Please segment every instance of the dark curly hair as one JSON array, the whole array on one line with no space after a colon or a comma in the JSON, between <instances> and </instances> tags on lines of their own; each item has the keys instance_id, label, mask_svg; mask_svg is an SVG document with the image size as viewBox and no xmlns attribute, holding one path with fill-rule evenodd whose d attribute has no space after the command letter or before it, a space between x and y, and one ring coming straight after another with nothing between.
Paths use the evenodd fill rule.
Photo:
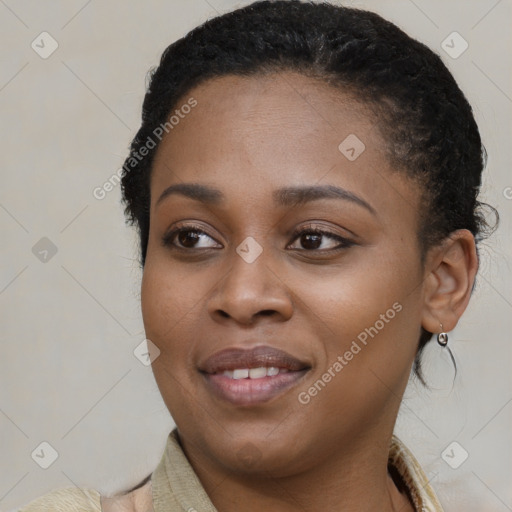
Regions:
<instances>
[{"instance_id":1,"label":"dark curly hair","mask_svg":"<svg viewBox=\"0 0 512 512\"><path fill-rule=\"evenodd\" d=\"M141 126L130 145L130 153L124 164L121 184L127 222L137 226L140 237L140 264L144 267L148 242L150 218L150 177L153 159L158 147L154 131L169 122L169 117L181 98L195 86L209 79L226 75L252 76L287 70L318 78L344 92L354 96L370 109L387 144L388 157L394 168L419 183L422 194L418 240L423 264L426 250L457 229L467 228L478 242L493 230L485 219L482 207L487 205L477 200L486 155L470 105L440 57L421 43L411 38L395 25L372 12L324 3L283 0L279 1L260 1L209 20L166 48L156 69L151 70L149 84L143 104ZM424 384L421 370L421 352L433 335L422 327L413 371Z\"/></svg>"}]
</instances>

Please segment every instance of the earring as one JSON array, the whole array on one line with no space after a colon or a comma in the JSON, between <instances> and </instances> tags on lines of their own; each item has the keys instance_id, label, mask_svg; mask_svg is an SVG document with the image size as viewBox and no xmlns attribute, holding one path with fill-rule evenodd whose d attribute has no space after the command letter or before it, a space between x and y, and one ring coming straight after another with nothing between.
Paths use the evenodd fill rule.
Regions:
<instances>
[{"instance_id":1,"label":"earring","mask_svg":"<svg viewBox=\"0 0 512 512\"><path fill-rule=\"evenodd\" d=\"M442 346L442 347L446 347L448 343L448 335L446 332L442 332L443 330L442 324L440 323L441 328L441 332L439 334L438 332L437 338L438 344Z\"/></svg>"}]
</instances>

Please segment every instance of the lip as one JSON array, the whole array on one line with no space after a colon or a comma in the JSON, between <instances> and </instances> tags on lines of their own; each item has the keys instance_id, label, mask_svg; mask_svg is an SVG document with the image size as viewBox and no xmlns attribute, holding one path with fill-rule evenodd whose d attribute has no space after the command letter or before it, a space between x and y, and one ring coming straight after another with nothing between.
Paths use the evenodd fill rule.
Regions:
<instances>
[{"instance_id":1,"label":"lip","mask_svg":"<svg viewBox=\"0 0 512 512\"><path fill-rule=\"evenodd\" d=\"M269 401L284 393L299 382L311 368L308 363L300 360L288 353L270 346L261 345L250 349L230 348L222 350L214 354L203 363L199 365L199 369L204 379L207 389L217 397L234 405L241 406L248 406L261 404ZM251 369L261 367L273 367L282 369L287 371L274 376L267 376L256 379L233 379L223 374L224 371L232 371L236 369Z\"/></svg>"},{"instance_id":2,"label":"lip","mask_svg":"<svg viewBox=\"0 0 512 512\"><path fill-rule=\"evenodd\" d=\"M213 374L229 370L233 370L239 368L255 368L263 366L284 368L290 371L298 371L310 367L308 363L301 361L288 353L270 346L260 345L251 349L229 348L220 351L214 354L199 366L201 371L208 374Z\"/></svg>"}]
</instances>

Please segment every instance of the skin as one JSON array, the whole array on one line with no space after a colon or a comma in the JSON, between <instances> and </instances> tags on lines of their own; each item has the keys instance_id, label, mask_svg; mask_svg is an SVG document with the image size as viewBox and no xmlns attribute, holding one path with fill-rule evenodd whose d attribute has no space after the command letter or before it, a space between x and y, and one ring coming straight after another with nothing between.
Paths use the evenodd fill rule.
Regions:
<instances>
[{"instance_id":1,"label":"skin","mask_svg":"<svg viewBox=\"0 0 512 512\"><path fill-rule=\"evenodd\" d=\"M351 96L320 81L290 72L245 78L230 76L209 80L189 91L177 106L194 97L199 103L160 143L152 171L149 246L143 275L141 301L146 336L162 351L153 362L153 372L163 398L177 426L184 451L218 511L315 511L319 510L370 511L414 510L387 473L388 446L416 351L421 326L433 332L453 330L467 305L478 266L474 240L469 230L459 230L429 252L422 267L417 241L420 188L391 167L385 156L386 144L369 112ZM311 366L299 384L264 404L241 408L212 395L198 370L201 361L227 347L250 348L263 343L286 351ZM275 205L272 193L282 187L329 184L346 189L370 204L375 214L351 200L319 199L296 207ZM397 302L402 308L307 405L299 402L298 394L309 389L348 349L360 333L372 325ZM209 204L175 193L156 204L164 189L178 183L196 183L218 188L226 197L220 204ZM186 236L173 240L174 244L189 243L182 251L161 241L171 228L191 226L205 230L197 241ZM351 133L365 143L365 149L355 161L349 161L337 147ZM235 250L248 237L253 237L264 250L253 263L247 263ZM335 251L340 242L325 234L311 242L306 230L313 225L355 243ZM306 235L292 238L295 228L304 228Z\"/></svg>"}]
</instances>

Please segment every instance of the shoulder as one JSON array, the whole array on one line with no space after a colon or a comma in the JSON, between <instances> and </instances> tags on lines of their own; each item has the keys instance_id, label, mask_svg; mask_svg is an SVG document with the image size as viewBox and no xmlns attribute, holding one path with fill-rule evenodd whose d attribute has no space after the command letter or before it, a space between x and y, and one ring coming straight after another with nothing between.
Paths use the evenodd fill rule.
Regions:
<instances>
[{"instance_id":1,"label":"shoulder","mask_svg":"<svg viewBox=\"0 0 512 512\"><path fill-rule=\"evenodd\" d=\"M19 508L18 512L102 512L101 505L101 497L99 492L93 489L86 489L74 487L60 488L49 492L33 500L23 507Z\"/></svg>"},{"instance_id":2,"label":"shoulder","mask_svg":"<svg viewBox=\"0 0 512 512\"><path fill-rule=\"evenodd\" d=\"M93 489L85 489L74 487L56 489L33 500L23 507L19 508L17 512L153 512L152 499L152 485L150 480L146 484L124 495L120 495L109 497L103 496L97 491Z\"/></svg>"},{"instance_id":3,"label":"shoulder","mask_svg":"<svg viewBox=\"0 0 512 512\"><path fill-rule=\"evenodd\" d=\"M101 512L154 512L152 494L152 483L150 479L143 485L126 494L109 497L101 496Z\"/></svg>"}]
</instances>

